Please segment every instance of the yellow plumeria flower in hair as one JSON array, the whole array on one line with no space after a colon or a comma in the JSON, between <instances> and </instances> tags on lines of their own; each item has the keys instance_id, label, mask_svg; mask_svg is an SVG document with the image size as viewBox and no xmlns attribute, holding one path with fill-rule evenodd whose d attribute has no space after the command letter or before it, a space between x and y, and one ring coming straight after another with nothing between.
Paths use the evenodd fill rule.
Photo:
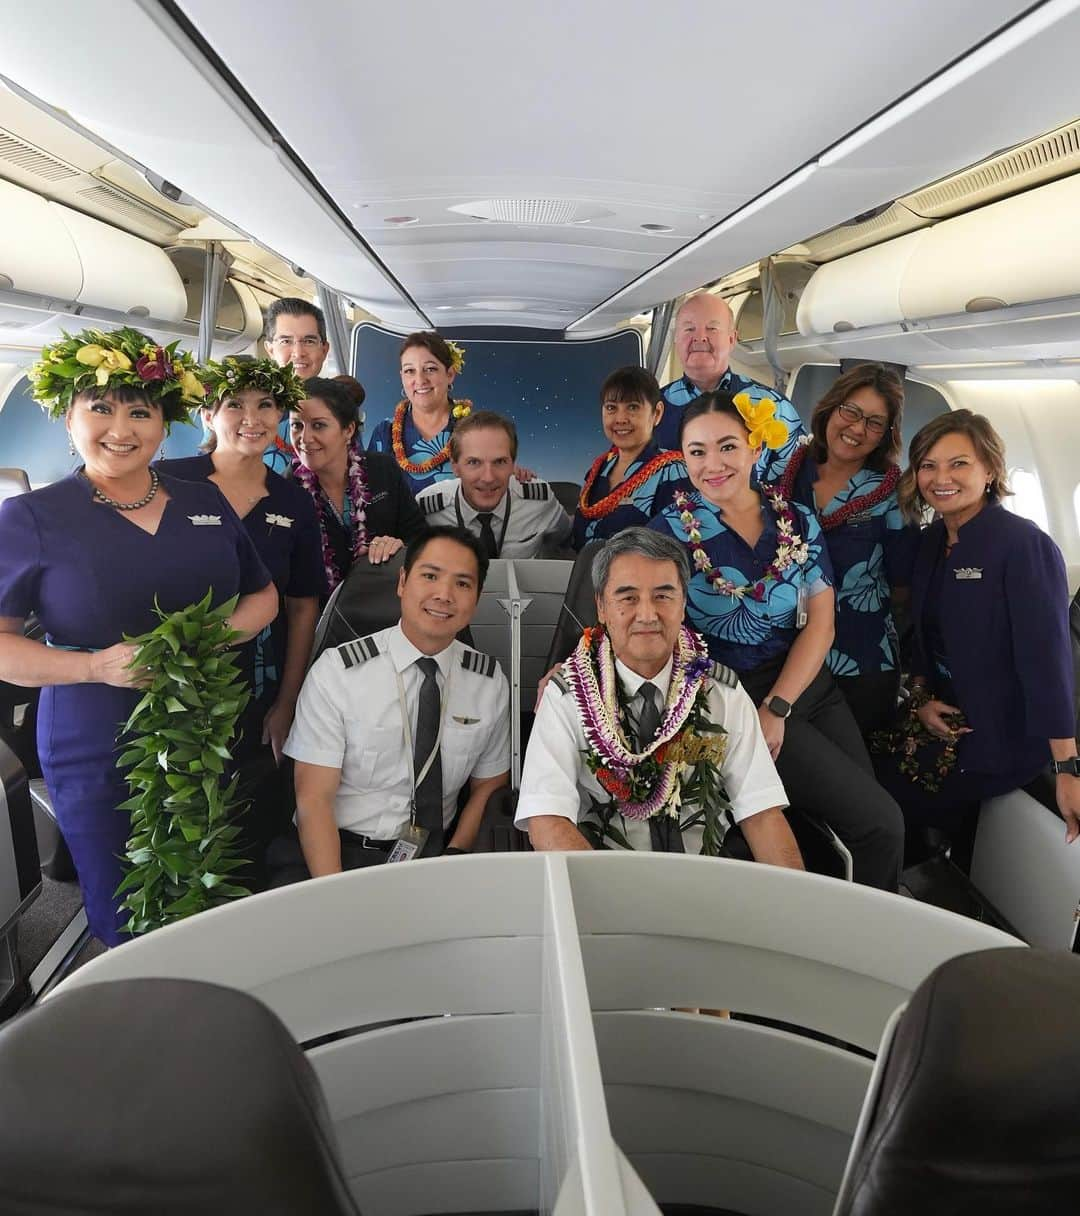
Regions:
<instances>
[{"instance_id":1,"label":"yellow plumeria flower in hair","mask_svg":"<svg viewBox=\"0 0 1080 1216\"><path fill-rule=\"evenodd\" d=\"M775 419L776 403L771 399L767 398L755 403L747 392L742 392L731 398L747 426L749 432L748 443L750 447L755 448L763 445L773 450L780 447L788 440L789 428L783 421Z\"/></svg>"},{"instance_id":2,"label":"yellow plumeria flower in hair","mask_svg":"<svg viewBox=\"0 0 1080 1216\"><path fill-rule=\"evenodd\" d=\"M446 344L449 350L451 357L450 370L456 374L460 373L463 369L465 365L465 354L464 349L454 342L446 339Z\"/></svg>"}]
</instances>

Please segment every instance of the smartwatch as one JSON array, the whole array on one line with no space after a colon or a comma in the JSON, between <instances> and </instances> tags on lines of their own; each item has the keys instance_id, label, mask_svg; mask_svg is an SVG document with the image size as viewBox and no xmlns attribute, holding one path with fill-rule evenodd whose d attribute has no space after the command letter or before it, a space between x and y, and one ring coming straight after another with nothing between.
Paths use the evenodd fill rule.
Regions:
<instances>
[{"instance_id":1,"label":"smartwatch","mask_svg":"<svg viewBox=\"0 0 1080 1216\"><path fill-rule=\"evenodd\" d=\"M1052 761L1051 766L1052 771L1056 774L1067 774L1080 777L1080 757L1075 756L1065 760L1059 760Z\"/></svg>"},{"instance_id":2,"label":"smartwatch","mask_svg":"<svg viewBox=\"0 0 1080 1216\"><path fill-rule=\"evenodd\" d=\"M764 706L772 713L778 717L785 720L792 714L792 705L779 696L774 695L764 701Z\"/></svg>"}]
</instances>

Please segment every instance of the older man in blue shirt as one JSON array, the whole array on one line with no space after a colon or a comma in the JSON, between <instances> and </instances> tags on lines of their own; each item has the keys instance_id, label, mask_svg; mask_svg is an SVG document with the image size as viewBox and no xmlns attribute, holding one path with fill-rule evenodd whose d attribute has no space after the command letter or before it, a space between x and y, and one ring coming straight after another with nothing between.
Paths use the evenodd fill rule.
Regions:
<instances>
[{"instance_id":1,"label":"older man in blue shirt","mask_svg":"<svg viewBox=\"0 0 1080 1216\"><path fill-rule=\"evenodd\" d=\"M746 391L755 402L766 399L776 402L776 417L789 426L789 441L775 452L764 447L756 471L759 482L770 480L770 467L783 468L805 430L794 405L784 396L732 370L729 365L730 356L738 338L733 315L725 299L708 293L700 293L687 298L676 315L674 342L684 373L682 377L663 388L664 413L654 432L654 439L662 449L679 449L679 427L684 407L701 394L719 389L734 394Z\"/></svg>"}]
</instances>

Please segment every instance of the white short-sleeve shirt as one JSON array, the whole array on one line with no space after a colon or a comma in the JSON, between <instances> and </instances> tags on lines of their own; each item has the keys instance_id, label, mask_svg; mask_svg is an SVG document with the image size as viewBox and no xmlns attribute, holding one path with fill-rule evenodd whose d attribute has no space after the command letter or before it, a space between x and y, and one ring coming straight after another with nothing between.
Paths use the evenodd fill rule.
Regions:
<instances>
[{"instance_id":1,"label":"white short-sleeve shirt","mask_svg":"<svg viewBox=\"0 0 1080 1216\"><path fill-rule=\"evenodd\" d=\"M531 816L560 815L577 824L590 811L593 800L606 804L610 798L587 767L583 756L587 746L575 697L553 680L547 687L535 719L524 762L515 825L524 830ZM712 677L709 682L709 718L727 732L727 747L720 771L735 823L770 808L788 806L788 799L762 734L757 711L750 697L732 676L729 684ZM635 850L651 850L649 822L619 818L615 822ZM627 698L635 698L645 679L616 659L616 672ZM684 847L688 853L701 852L702 828L698 826L683 830ZM650 681L665 699L671 682L672 661ZM680 819L688 820L696 808L683 804Z\"/></svg>"},{"instance_id":2,"label":"white short-sleeve shirt","mask_svg":"<svg viewBox=\"0 0 1080 1216\"><path fill-rule=\"evenodd\" d=\"M415 661L423 655L405 636L399 625L324 652L309 670L298 698L294 721L283 750L296 760L341 770L341 782L334 802L337 827L382 840L395 838L409 821L412 785L396 676L400 674L404 687L411 737L415 740L417 708L423 676ZM509 771L510 760L508 683L496 660L455 640L435 658L441 694L447 699L440 745L443 785L443 821L447 827L456 812L458 794L469 778L491 778Z\"/></svg>"},{"instance_id":3,"label":"white short-sleeve shirt","mask_svg":"<svg viewBox=\"0 0 1080 1216\"><path fill-rule=\"evenodd\" d=\"M523 483L511 476L507 492L500 503L492 511L492 528L497 541L502 540L498 555L502 558L529 558L538 556L544 544L560 545L568 541L572 528L572 520L562 507L548 483L539 479ZM479 512L466 501L459 478L433 483L417 494L417 501L429 525L460 525L479 537L481 526L477 518Z\"/></svg>"}]
</instances>

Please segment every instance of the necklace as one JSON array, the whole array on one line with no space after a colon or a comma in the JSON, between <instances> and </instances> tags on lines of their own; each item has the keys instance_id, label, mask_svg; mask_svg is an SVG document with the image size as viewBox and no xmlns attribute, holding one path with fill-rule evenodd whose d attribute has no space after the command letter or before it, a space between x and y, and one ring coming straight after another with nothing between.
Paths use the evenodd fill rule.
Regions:
<instances>
[{"instance_id":1,"label":"necklace","mask_svg":"<svg viewBox=\"0 0 1080 1216\"><path fill-rule=\"evenodd\" d=\"M738 585L725 578L711 563L701 543L701 522L693 515L694 505L685 491L676 491L674 501L695 567L718 593L740 598L747 594L756 601L765 600L765 583L778 580L783 571L793 564L803 565L809 558L809 550L806 542L798 532L794 513L788 502L775 491L769 493L768 497L777 518L778 545L773 558L762 577L754 583Z\"/></svg>"},{"instance_id":2,"label":"necklace","mask_svg":"<svg viewBox=\"0 0 1080 1216\"><path fill-rule=\"evenodd\" d=\"M612 801L611 809L627 819L644 820L662 815L678 819L684 785L683 766L694 766L687 793L701 785L702 767L708 768L708 776L718 781L717 766L722 762L726 748L725 731L711 723L708 714L708 678L712 669L702 637L683 625L674 649L672 676L665 707L653 739L640 753L631 748L623 723L612 642L602 627L589 628L563 667L563 675L575 699L587 745L584 760ZM719 799L713 797L705 809L721 813Z\"/></svg>"},{"instance_id":3,"label":"necklace","mask_svg":"<svg viewBox=\"0 0 1080 1216\"><path fill-rule=\"evenodd\" d=\"M151 482L149 491L141 498L133 502L123 503L108 497L90 481L84 470L81 475L93 488L93 500L121 511L130 511L138 509L148 504L155 496L158 490L160 481L159 475L155 469L149 468Z\"/></svg>"},{"instance_id":4,"label":"necklace","mask_svg":"<svg viewBox=\"0 0 1080 1216\"><path fill-rule=\"evenodd\" d=\"M870 511L892 495L898 483L901 470L894 464L889 464L881 482L874 490L851 499L828 515L818 512L820 525L825 532L842 525L855 515ZM794 484L803 465L808 449L808 442L796 449L775 488L786 501L794 497Z\"/></svg>"},{"instance_id":5,"label":"necklace","mask_svg":"<svg viewBox=\"0 0 1080 1216\"><path fill-rule=\"evenodd\" d=\"M675 463L682 463L682 452L670 451L660 453L649 461L631 477L627 478L592 506L588 501L594 485L604 465L618 454L618 449L613 447L595 460L588 473L579 498L578 511L588 521L605 518L616 510L623 500L630 497L651 477L663 468Z\"/></svg>"},{"instance_id":6,"label":"necklace","mask_svg":"<svg viewBox=\"0 0 1080 1216\"><path fill-rule=\"evenodd\" d=\"M355 446L349 452L346 488L342 512L339 516L331 501L323 494L316 475L303 464L294 465L294 477L311 495L315 502L320 531L324 567L329 592L343 580L344 572L339 569L328 534L323 506L327 506L347 532L352 522L351 554L354 561L366 551L369 539L366 524L366 507L370 504L371 496L367 485L366 472L362 455Z\"/></svg>"},{"instance_id":7,"label":"necklace","mask_svg":"<svg viewBox=\"0 0 1080 1216\"><path fill-rule=\"evenodd\" d=\"M445 464L449 458L450 445L448 440L435 455L421 462L411 462L405 452L403 437L404 422L408 406L406 400L401 400L396 408L393 418L391 432L393 454L400 468L407 474L414 477L424 476ZM452 430L453 420L468 417L472 408L471 401L463 399L455 402L450 402L451 416L448 426Z\"/></svg>"}]
</instances>

